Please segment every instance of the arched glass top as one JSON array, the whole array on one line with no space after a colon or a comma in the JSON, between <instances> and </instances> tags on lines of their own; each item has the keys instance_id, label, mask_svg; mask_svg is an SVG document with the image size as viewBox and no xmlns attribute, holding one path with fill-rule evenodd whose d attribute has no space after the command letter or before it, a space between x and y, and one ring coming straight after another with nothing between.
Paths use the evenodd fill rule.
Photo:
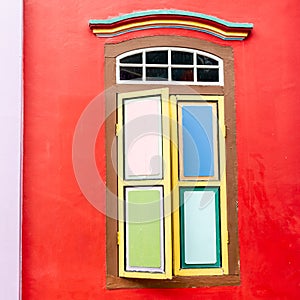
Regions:
<instances>
[{"instance_id":1,"label":"arched glass top","mask_svg":"<svg viewBox=\"0 0 300 300\"><path fill-rule=\"evenodd\" d=\"M180 84L184 83L188 85L224 85L223 64L223 60L215 55L205 52L197 50L185 48L156 47L136 50L125 53L117 57L117 83L124 84L152 83L167 84Z\"/></svg>"}]
</instances>

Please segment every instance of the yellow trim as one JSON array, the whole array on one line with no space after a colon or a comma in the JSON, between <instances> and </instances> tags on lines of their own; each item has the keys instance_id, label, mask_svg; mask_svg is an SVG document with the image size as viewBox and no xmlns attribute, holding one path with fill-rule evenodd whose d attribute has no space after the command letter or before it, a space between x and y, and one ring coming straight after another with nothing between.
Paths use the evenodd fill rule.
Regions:
<instances>
[{"instance_id":1,"label":"yellow trim","mask_svg":"<svg viewBox=\"0 0 300 300\"><path fill-rule=\"evenodd\" d=\"M147 185L151 186L156 185L163 185L165 184L165 180L148 179L146 180L122 180L122 185L127 186L143 186Z\"/></svg>"},{"instance_id":2,"label":"yellow trim","mask_svg":"<svg viewBox=\"0 0 300 300\"><path fill-rule=\"evenodd\" d=\"M176 170L172 172L172 189L173 217L172 222L173 220L173 250L174 248L173 257L174 257L173 262L173 271L175 275L178 275L176 271L180 269L180 232L179 219L180 221L179 214L179 199L178 176L178 148L177 125L177 100L176 96L170 96L170 122L175 125L171 127L171 144L172 170Z\"/></svg>"},{"instance_id":3,"label":"yellow trim","mask_svg":"<svg viewBox=\"0 0 300 300\"><path fill-rule=\"evenodd\" d=\"M120 132L120 126L117 122L117 124L115 124L115 135L118 136Z\"/></svg>"},{"instance_id":4,"label":"yellow trim","mask_svg":"<svg viewBox=\"0 0 300 300\"><path fill-rule=\"evenodd\" d=\"M123 135L119 134L122 129L121 128L121 124L123 124L122 109L119 109L120 104L121 102L119 98L118 100L117 118L118 122L116 128L118 128L118 149L117 148L118 155L118 218L119 246L119 276L124 276L124 267L125 269L124 263L125 259L124 258L124 247L125 249L124 234L125 230L124 229L124 222L121 220L124 220L124 212L123 201L119 199L124 199L124 194L123 190L121 174L120 170L123 170L123 162L119 157L122 157L123 153L122 147L123 143Z\"/></svg>"},{"instance_id":5,"label":"yellow trim","mask_svg":"<svg viewBox=\"0 0 300 300\"><path fill-rule=\"evenodd\" d=\"M226 147L225 142L226 132L225 117L224 102L224 98L225 97L221 96L218 102L219 114L219 127L224 130L219 133L220 160L220 178L221 182L220 189L220 207L221 229L221 240L222 266L224 270L224 274L229 274L228 257L228 230L227 223L228 225L227 218L227 202L226 179Z\"/></svg>"},{"instance_id":6,"label":"yellow trim","mask_svg":"<svg viewBox=\"0 0 300 300\"><path fill-rule=\"evenodd\" d=\"M216 187L220 186L220 181L204 181L188 180L180 181L180 186L183 187L188 187L192 185L194 187L205 187L209 186Z\"/></svg>"},{"instance_id":7,"label":"yellow trim","mask_svg":"<svg viewBox=\"0 0 300 300\"><path fill-rule=\"evenodd\" d=\"M225 273L223 268L205 268L200 269L182 269L176 270L175 275L180 276L207 276L220 275L224 275Z\"/></svg>"},{"instance_id":8,"label":"yellow trim","mask_svg":"<svg viewBox=\"0 0 300 300\"><path fill-rule=\"evenodd\" d=\"M169 118L169 91L166 87L162 89L124 93L118 94L117 120L119 132L118 137L118 214L118 223L120 235L119 256L119 277L138 278L165 279L172 279L172 249L171 226L171 185L170 154L169 156L170 150L169 134L170 129ZM163 185L164 199L164 245L165 267L165 273L155 273L135 271L125 271L125 240L124 209L124 186L143 186L147 185L152 186L153 184L158 185ZM155 95L161 95L162 119L162 133L163 137L162 142L164 168L164 178L161 180L133 180L128 181L123 180L123 154L123 136L122 132L123 116L123 99L136 99L148 96L153 96Z\"/></svg>"},{"instance_id":9,"label":"yellow trim","mask_svg":"<svg viewBox=\"0 0 300 300\"><path fill-rule=\"evenodd\" d=\"M215 32L216 32L226 37L230 36L237 37L247 37L249 33L239 32L235 32L229 31L227 32L223 30L213 26L198 22L181 20L151 20L147 21L132 23L126 25L122 25L111 29L96 29L98 28L93 29L93 33L96 34L109 34L130 29L136 27L148 26L162 24L171 25L169 24L188 26L199 28L201 28Z\"/></svg>"}]
</instances>

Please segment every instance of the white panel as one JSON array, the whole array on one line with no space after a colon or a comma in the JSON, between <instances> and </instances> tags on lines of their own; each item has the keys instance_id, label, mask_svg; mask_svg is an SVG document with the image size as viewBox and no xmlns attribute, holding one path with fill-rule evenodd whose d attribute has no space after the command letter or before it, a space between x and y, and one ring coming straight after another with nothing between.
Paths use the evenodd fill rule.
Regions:
<instances>
[{"instance_id":1,"label":"white panel","mask_svg":"<svg viewBox=\"0 0 300 300\"><path fill-rule=\"evenodd\" d=\"M161 122L161 105L160 96L151 96L147 97L127 100L124 101L124 157L125 179L162 179L162 145Z\"/></svg>"},{"instance_id":2,"label":"white panel","mask_svg":"<svg viewBox=\"0 0 300 300\"><path fill-rule=\"evenodd\" d=\"M18 0L12 0L10 1L0 1L0 37L1 43L0 56L0 138L2 142L0 149L0 188L1 192L0 203L0 299L7 300L14 300L19 299L20 287L20 202L21 180L21 148L22 134L21 130L22 122L22 14L22 1Z\"/></svg>"},{"instance_id":3,"label":"white panel","mask_svg":"<svg viewBox=\"0 0 300 300\"><path fill-rule=\"evenodd\" d=\"M212 191L184 191L184 227L185 239L184 243L185 247L185 264L215 264L217 260L216 251L216 224L215 193Z\"/></svg>"}]
</instances>

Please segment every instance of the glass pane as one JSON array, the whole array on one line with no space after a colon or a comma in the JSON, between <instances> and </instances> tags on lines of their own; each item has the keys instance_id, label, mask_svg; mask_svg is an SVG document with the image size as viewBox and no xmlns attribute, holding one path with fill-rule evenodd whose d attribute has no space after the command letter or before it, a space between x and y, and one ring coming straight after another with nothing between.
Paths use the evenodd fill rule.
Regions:
<instances>
[{"instance_id":1,"label":"glass pane","mask_svg":"<svg viewBox=\"0 0 300 300\"><path fill-rule=\"evenodd\" d=\"M185 65L193 65L193 53L186 52L180 51L172 51L171 54L171 62L172 64Z\"/></svg>"},{"instance_id":2,"label":"glass pane","mask_svg":"<svg viewBox=\"0 0 300 300\"><path fill-rule=\"evenodd\" d=\"M194 81L194 70L191 68L172 68L171 72L172 76L172 80L175 81Z\"/></svg>"},{"instance_id":3,"label":"glass pane","mask_svg":"<svg viewBox=\"0 0 300 300\"><path fill-rule=\"evenodd\" d=\"M206 56L202 55L199 55L198 53L197 58L197 65L218 65L218 61Z\"/></svg>"},{"instance_id":4,"label":"glass pane","mask_svg":"<svg viewBox=\"0 0 300 300\"><path fill-rule=\"evenodd\" d=\"M168 80L168 68L163 68L147 67L146 70L146 80L150 81L153 80L159 81L163 80Z\"/></svg>"},{"instance_id":5,"label":"glass pane","mask_svg":"<svg viewBox=\"0 0 300 300\"><path fill-rule=\"evenodd\" d=\"M206 82L218 82L219 80L219 69L197 69L197 81Z\"/></svg>"},{"instance_id":6,"label":"glass pane","mask_svg":"<svg viewBox=\"0 0 300 300\"><path fill-rule=\"evenodd\" d=\"M142 53L138 53L138 54L131 55L123 58L120 61L120 63L137 63L141 64L142 62Z\"/></svg>"},{"instance_id":7,"label":"glass pane","mask_svg":"<svg viewBox=\"0 0 300 300\"><path fill-rule=\"evenodd\" d=\"M142 68L140 67L120 67L120 80L142 80Z\"/></svg>"},{"instance_id":8,"label":"glass pane","mask_svg":"<svg viewBox=\"0 0 300 300\"><path fill-rule=\"evenodd\" d=\"M163 272L164 268L164 246L163 223L163 202L162 187L126 187L125 191L126 231L126 271L138 271Z\"/></svg>"},{"instance_id":9,"label":"glass pane","mask_svg":"<svg viewBox=\"0 0 300 300\"><path fill-rule=\"evenodd\" d=\"M180 168L183 164L183 177L207 177L216 175L214 170L216 161L215 163L216 141L214 139L217 135L213 132L217 125L217 121L213 114L212 106L203 104L182 104L181 109L181 115L180 142ZM180 173L182 174L182 169Z\"/></svg>"},{"instance_id":10,"label":"glass pane","mask_svg":"<svg viewBox=\"0 0 300 300\"><path fill-rule=\"evenodd\" d=\"M218 188L182 188L180 191L180 213L181 223L180 225L182 238L181 241L181 267L183 268L220 267L220 238L219 205L219 192Z\"/></svg>"},{"instance_id":11,"label":"glass pane","mask_svg":"<svg viewBox=\"0 0 300 300\"><path fill-rule=\"evenodd\" d=\"M160 95L140 98L130 99L124 101L124 125L123 129L124 139L124 162L125 178L126 180L135 179L162 179L162 148L161 101Z\"/></svg>"},{"instance_id":12,"label":"glass pane","mask_svg":"<svg viewBox=\"0 0 300 300\"><path fill-rule=\"evenodd\" d=\"M146 53L146 64L168 64L168 51L151 51Z\"/></svg>"}]
</instances>

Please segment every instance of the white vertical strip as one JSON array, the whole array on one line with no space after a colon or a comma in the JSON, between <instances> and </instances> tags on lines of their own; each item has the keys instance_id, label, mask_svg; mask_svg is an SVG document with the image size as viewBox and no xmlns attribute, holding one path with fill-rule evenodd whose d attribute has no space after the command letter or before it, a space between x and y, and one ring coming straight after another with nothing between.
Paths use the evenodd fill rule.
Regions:
<instances>
[{"instance_id":1,"label":"white vertical strip","mask_svg":"<svg viewBox=\"0 0 300 300\"><path fill-rule=\"evenodd\" d=\"M171 49L168 49L168 82L171 82L172 80L172 76L171 61Z\"/></svg>"},{"instance_id":2,"label":"white vertical strip","mask_svg":"<svg viewBox=\"0 0 300 300\"><path fill-rule=\"evenodd\" d=\"M223 60L219 60L219 82L221 86L224 86L224 64Z\"/></svg>"},{"instance_id":3,"label":"white vertical strip","mask_svg":"<svg viewBox=\"0 0 300 300\"><path fill-rule=\"evenodd\" d=\"M0 202L0 299L11 300L20 299L20 237L21 177L22 147L22 99L23 95L22 90L22 63L23 31L23 2L20 0L12 0L8 1L0 1L0 38L1 42L0 53L0 145L0 189L1 193Z\"/></svg>"},{"instance_id":4,"label":"white vertical strip","mask_svg":"<svg viewBox=\"0 0 300 300\"><path fill-rule=\"evenodd\" d=\"M142 66L143 64L142 69L142 82L146 82L146 54L145 50L143 51L142 52Z\"/></svg>"},{"instance_id":5,"label":"white vertical strip","mask_svg":"<svg viewBox=\"0 0 300 300\"><path fill-rule=\"evenodd\" d=\"M195 84L197 81L197 53L195 50L193 53L193 66L194 76L194 80L193 80Z\"/></svg>"}]
</instances>

